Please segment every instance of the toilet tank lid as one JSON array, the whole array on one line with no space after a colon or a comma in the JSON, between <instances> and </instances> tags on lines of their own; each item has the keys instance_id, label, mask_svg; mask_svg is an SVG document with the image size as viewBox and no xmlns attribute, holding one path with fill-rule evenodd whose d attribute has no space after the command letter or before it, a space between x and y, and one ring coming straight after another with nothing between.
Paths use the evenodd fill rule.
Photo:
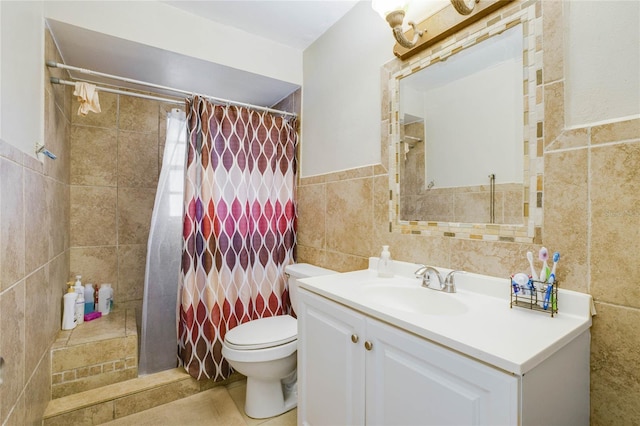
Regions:
<instances>
[{"instance_id":1,"label":"toilet tank lid","mask_svg":"<svg viewBox=\"0 0 640 426\"><path fill-rule=\"evenodd\" d=\"M285 267L285 272L292 276L296 278L301 278L319 276L332 274L336 274L338 272L336 271L324 268L314 265L306 263L298 263L296 264L290 264Z\"/></svg>"}]
</instances>

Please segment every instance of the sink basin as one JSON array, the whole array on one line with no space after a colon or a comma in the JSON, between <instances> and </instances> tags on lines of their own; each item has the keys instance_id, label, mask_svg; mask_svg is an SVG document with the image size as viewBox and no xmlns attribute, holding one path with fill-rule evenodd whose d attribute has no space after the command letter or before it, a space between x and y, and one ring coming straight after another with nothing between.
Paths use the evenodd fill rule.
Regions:
<instances>
[{"instance_id":1,"label":"sink basin","mask_svg":"<svg viewBox=\"0 0 640 426\"><path fill-rule=\"evenodd\" d=\"M364 289L364 297L368 302L396 310L406 312L429 315L459 315L467 312L468 308L465 304L456 299L456 294L445 293L418 286L390 285L371 285Z\"/></svg>"}]
</instances>

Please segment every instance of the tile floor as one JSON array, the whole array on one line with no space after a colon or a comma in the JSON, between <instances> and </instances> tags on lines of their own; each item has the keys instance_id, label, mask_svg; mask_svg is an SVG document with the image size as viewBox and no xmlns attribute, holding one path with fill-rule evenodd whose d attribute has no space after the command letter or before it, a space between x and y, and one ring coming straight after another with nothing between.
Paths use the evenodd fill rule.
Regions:
<instances>
[{"instance_id":1,"label":"tile floor","mask_svg":"<svg viewBox=\"0 0 640 426\"><path fill-rule=\"evenodd\" d=\"M268 419L251 419L244 412L244 402L246 387L246 381L238 381L230 384L225 387L221 386L169 403L112 421L104 424L114 426L144 425L163 426L197 426L201 425L214 426L295 426L297 422L297 410L295 409L276 417Z\"/></svg>"}]
</instances>

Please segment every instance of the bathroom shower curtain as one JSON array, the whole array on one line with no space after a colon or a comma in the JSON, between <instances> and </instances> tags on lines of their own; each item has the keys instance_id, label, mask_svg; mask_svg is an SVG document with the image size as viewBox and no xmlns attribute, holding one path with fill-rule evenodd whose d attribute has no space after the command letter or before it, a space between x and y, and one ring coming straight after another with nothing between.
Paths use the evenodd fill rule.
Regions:
<instances>
[{"instance_id":1,"label":"bathroom shower curtain","mask_svg":"<svg viewBox=\"0 0 640 426\"><path fill-rule=\"evenodd\" d=\"M162 167L158 183L148 239L143 304L141 322L140 352L138 370L141 375L154 373L178 366L176 334L176 310L182 246L182 229L183 197L186 156L186 113L175 108L167 116L166 136Z\"/></svg>"},{"instance_id":2,"label":"bathroom shower curtain","mask_svg":"<svg viewBox=\"0 0 640 426\"><path fill-rule=\"evenodd\" d=\"M221 353L225 332L251 319L287 314L290 308L283 267L292 263L296 236L295 186L296 170L295 154L297 142L296 123L271 114L234 106L215 105L200 97L187 100L188 155L185 184L182 264L179 292L179 357L184 368L195 378L213 378L218 381L227 378L231 370Z\"/></svg>"}]
</instances>

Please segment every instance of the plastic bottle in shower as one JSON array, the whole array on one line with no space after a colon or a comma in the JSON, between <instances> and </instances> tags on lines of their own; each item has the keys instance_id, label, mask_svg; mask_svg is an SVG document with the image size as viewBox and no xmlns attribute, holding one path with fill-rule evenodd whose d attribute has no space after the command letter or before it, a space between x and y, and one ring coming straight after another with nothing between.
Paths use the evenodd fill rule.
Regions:
<instances>
[{"instance_id":1,"label":"plastic bottle in shower","mask_svg":"<svg viewBox=\"0 0 640 426\"><path fill-rule=\"evenodd\" d=\"M102 284L98 292L98 311L102 313L103 316L110 314L112 291L111 284Z\"/></svg>"},{"instance_id":2,"label":"plastic bottle in shower","mask_svg":"<svg viewBox=\"0 0 640 426\"><path fill-rule=\"evenodd\" d=\"M62 324L62 330L70 330L76 327L75 312L75 303L77 298L77 294L74 289L72 281L66 284L68 285L67 292L63 297L63 303L64 301Z\"/></svg>"},{"instance_id":3,"label":"plastic bottle in shower","mask_svg":"<svg viewBox=\"0 0 640 426\"><path fill-rule=\"evenodd\" d=\"M84 287L84 291L85 307L84 311L85 315L94 312L95 308L94 301L94 293L95 291L93 287L93 284L89 283L87 283Z\"/></svg>"},{"instance_id":4,"label":"plastic bottle in shower","mask_svg":"<svg viewBox=\"0 0 640 426\"><path fill-rule=\"evenodd\" d=\"M81 276L77 274L74 290L77 295L75 306L75 320L78 325L84 323L85 306L84 289L81 283Z\"/></svg>"}]
</instances>

